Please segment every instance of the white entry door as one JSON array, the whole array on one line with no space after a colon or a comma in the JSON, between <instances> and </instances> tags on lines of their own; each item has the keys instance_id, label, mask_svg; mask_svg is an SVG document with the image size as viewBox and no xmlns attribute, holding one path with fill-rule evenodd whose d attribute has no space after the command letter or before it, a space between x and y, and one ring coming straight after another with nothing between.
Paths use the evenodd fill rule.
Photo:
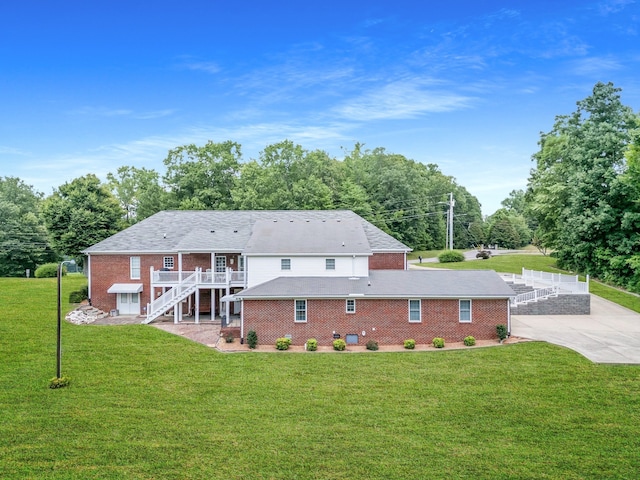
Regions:
<instances>
[{"instance_id":1,"label":"white entry door","mask_svg":"<svg viewBox=\"0 0 640 480\"><path fill-rule=\"evenodd\" d=\"M140 304L139 293L117 293L117 308L120 315L140 315Z\"/></svg>"}]
</instances>

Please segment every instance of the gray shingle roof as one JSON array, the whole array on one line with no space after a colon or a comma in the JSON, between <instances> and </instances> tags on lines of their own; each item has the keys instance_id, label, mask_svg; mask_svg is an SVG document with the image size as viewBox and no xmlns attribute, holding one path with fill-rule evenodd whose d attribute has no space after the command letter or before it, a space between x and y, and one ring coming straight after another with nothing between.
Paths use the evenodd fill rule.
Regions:
<instances>
[{"instance_id":1,"label":"gray shingle roof","mask_svg":"<svg viewBox=\"0 0 640 480\"><path fill-rule=\"evenodd\" d=\"M347 225L361 224L370 250L375 251L410 251L408 247L351 211L345 210L265 211L255 210L251 211L162 211L84 250L87 254L106 253L140 253L205 252L242 252L250 239L257 222L288 222L292 220L296 225L317 222L342 220ZM360 241L356 233L352 233L350 239L355 242ZM322 236L329 241L336 241L328 235Z\"/></svg>"},{"instance_id":2,"label":"gray shingle roof","mask_svg":"<svg viewBox=\"0 0 640 480\"><path fill-rule=\"evenodd\" d=\"M325 219L287 220L258 220L254 225L252 234L244 250L244 254L333 254L372 254L361 220L348 218L350 219Z\"/></svg>"},{"instance_id":3,"label":"gray shingle roof","mask_svg":"<svg viewBox=\"0 0 640 480\"><path fill-rule=\"evenodd\" d=\"M281 277L244 290L235 295L238 298L342 298L357 297L372 298L409 298L413 297L426 298L506 298L515 296L514 292L495 271L480 270L373 270L368 277L354 279L343 277Z\"/></svg>"}]
</instances>

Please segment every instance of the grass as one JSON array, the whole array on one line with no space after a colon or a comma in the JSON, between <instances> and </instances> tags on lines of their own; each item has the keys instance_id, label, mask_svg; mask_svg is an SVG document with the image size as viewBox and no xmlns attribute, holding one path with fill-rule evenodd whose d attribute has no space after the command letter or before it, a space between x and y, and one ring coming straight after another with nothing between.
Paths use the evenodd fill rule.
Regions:
<instances>
[{"instance_id":1,"label":"grass","mask_svg":"<svg viewBox=\"0 0 640 480\"><path fill-rule=\"evenodd\" d=\"M567 349L536 342L490 348L453 351L349 354L283 353L224 354L145 325L113 326L63 325L63 374L72 378L70 387L50 390L47 381L55 375L55 279L0 279L0 478L59 479L285 479L560 478L635 478L640 468L640 378L637 367L597 365ZM82 278L63 278L64 297L82 284Z\"/></svg>"}]
</instances>

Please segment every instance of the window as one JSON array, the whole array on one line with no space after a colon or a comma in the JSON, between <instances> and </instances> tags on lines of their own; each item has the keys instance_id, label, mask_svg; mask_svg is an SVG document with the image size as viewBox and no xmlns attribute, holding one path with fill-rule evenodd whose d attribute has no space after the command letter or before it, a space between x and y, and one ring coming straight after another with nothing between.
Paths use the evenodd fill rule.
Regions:
<instances>
[{"instance_id":1,"label":"window","mask_svg":"<svg viewBox=\"0 0 640 480\"><path fill-rule=\"evenodd\" d=\"M346 302L346 313L355 313L356 311L356 303L355 299L347 299Z\"/></svg>"},{"instance_id":2,"label":"window","mask_svg":"<svg viewBox=\"0 0 640 480\"><path fill-rule=\"evenodd\" d=\"M164 257L163 262L163 267L166 269L173 269L174 267L174 258L171 256L167 257Z\"/></svg>"},{"instance_id":3,"label":"window","mask_svg":"<svg viewBox=\"0 0 640 480\"><path fill-rule=\"evenodd\" d=\"M345 338L345 342L348 344L358 344L358 334L346 334Z\"/></svg>"},{"instance_id":4,"label":"window","mask_svg":"<svg viewBox=\"0 0 640 480\"><path fill-rule=\"evenodd\" d=\"M421 322L421 300L409 300L409 322Z\"/></svg>"},{"instance_id":5,"label":"window","mask_svg":"<svg viewBox=\"0 0 640 480\"><path fill-rule=\"evenodd\" d=\"M281 270L291 270L291 259L285 258L283 259L281 259Z\"/></svg>"},{"instance_id":6,"label":"window","mask_svg":"<svg viewBox=\"0 0 640 480\"><path fill-rule=\"evenodd\" d=\"M245 257L243 256L239 256L238 261L238 267L239 271L244 271L245 269Z\"/></svg>"},{"instance_id":7,"label":"window","mask_svg":"<svg viewBox=\"0 0 640 480\"><path fill-rule=\"evenodd\" d=\"M141 277L140 257L134 256L136 257L130 257L130 278L133 279L140 279Z\"/></svg>"},{"instance_id":8,"label":"window","mask_svg":"<svg viewBox=\"0 0 640 480\"><path fill-rule=\"evenodd\" d=\"M307 300L295 300L295 322L307 322Z\"/></svg>"},{"instance_id":9,"label":"window","mask_svg":"<svg viewBox=\"0 0 640 480\"><path fill-rule=\"evenodd\" d=\"M216 256L215 259L215 272L218 273L222 273L226 272L226 257L224 256Z\"/></svg>"},{"instance_id":10,"label":"window","mask_svg":"<svg viewBox=\"0 0 640 480\"><path fill-rule=\"evenodd\" d=\"M471 300L459 300L459 322L472 322L471 307Z\"/></svg>"},{"instance_id":11,"label":"window","mask_svg":"<svg viewBox=\"0 0 640 480\"><path fill-rule=\"evenodd\" d=\"M335 259L331 258L327 258L325 264L326 262L326 270L335 270Z\"/></svg>"}]
</instances>

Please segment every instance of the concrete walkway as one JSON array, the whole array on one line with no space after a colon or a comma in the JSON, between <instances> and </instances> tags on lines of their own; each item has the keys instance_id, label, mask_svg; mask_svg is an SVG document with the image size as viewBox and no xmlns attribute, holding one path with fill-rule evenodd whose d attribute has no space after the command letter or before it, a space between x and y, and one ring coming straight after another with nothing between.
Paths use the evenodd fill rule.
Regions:
<instances>
[{"instance_id":1,"label":"concrete walkway","mask_svg":"<svg viewBox=\"0 0 640 480\"><path fill-rule=\"evenodd\" d=\"M591 315L512 315L512 335L529 339L545 341L572 349L596 363L627 364L640 364L640 314L597 296L591 294Z\"/></svg>"}]
</instances>

